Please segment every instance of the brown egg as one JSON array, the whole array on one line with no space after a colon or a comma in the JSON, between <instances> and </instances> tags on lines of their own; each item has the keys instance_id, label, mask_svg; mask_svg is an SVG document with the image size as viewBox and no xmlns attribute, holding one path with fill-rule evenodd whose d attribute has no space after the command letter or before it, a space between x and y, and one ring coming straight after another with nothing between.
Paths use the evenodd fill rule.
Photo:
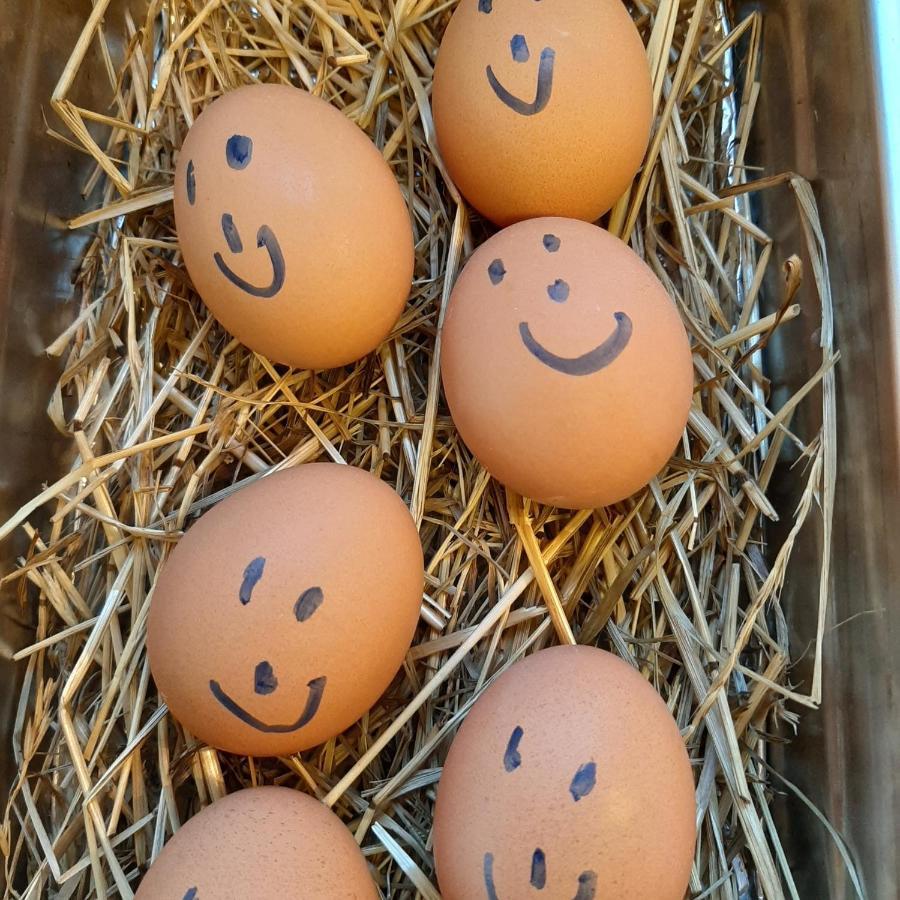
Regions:
<instances>
[{"instance_id":1,"label":"brown egg","mask_svg":"<svg viewBox=\"0 0 900 900\"><path fill-rule=\"evenodd\" d=\"M693 379L689 343L678 312L660 282L634 252L604 230L574 219L546 218L518 223L494 235L473 254L453 289L443 331L442 377L447 401L462 438L482 464L502 483L538 501L570 508L591 508L619 501L648 483L669 459L684 428L691 403Z\"/></svg>"},{"instance_id":2,"label":"brown egg","mask_svg":"<svg viewBox=\"0 0 900 900\"><path fill-rule=\"evenodd\" d=\"M218 749L258 756L287 754L317 745L344 730L368 710L390 683L407 653L418 619L423 587L423 555L415 525L402 499L387 485L361 469L322 462L305 465L266 477L221 502L191 527L165 563L152 596L148 627L148 650L152 674L173 715L193 734Z\"/></svg>"},{"instance_id":3,"label":"brown egg","mask_svg":"<svg viewBox=\"0 0 900 900\"><path fill-rule=\"evenodd\" d=\"M365 859L350 832L326 806L308 795L282 787L261 787L237 791L211 804L185 823L166 845L141 882L136 896L141 900L313 900L375 900L378 896Z\"/></svg>"},{"instance_id":4,"label":"brown egg","mask_svg":"<svg viewBox=\"0 0 900 900\"><path fill-rule=\"evenodd\" d=\"M462 193L482 214L501 225L536 216L561 215L593 221L612 207L637 172L647 147L652 117L652 87L644 45L621 0L568 0L562 3L531 0L461 0L446 30L438 54L433 83L433 110L439 148L450 174Z\"/></svg>"},{"instance_id":5,"label":"brown egg","mask_svg":"<svg viewBox=\"0 0 900 900\"><path fill-rule=\"evenodd\" d=\"M536 896L544 900L600 900L682 900L688 884L695 840L695 804L692 771L678 728L656 691L628 664L597 648L564 646L541 651L512 666L476 701L449 750L439 785L434 824L434 846L438 880L444 900L500 900Z\"/></svg>"},{"instance_id":6,"label":"brown egg","mask_svg":"<svg viewBox=\"0 0 900 900\"><path fill-rule=\"evenodd\" d=\"M281 363L310 368L328 368L353 362L377 347L397 321L409 293L413 268L413 238L406 204L390 169L367 136L332 105L302 90L283 85L252 85L230 92L207 107L192 126L178 157L175 181L175 213L180 245L192 282L215 317L248 347Z\"/></svg>"}]
</instances>

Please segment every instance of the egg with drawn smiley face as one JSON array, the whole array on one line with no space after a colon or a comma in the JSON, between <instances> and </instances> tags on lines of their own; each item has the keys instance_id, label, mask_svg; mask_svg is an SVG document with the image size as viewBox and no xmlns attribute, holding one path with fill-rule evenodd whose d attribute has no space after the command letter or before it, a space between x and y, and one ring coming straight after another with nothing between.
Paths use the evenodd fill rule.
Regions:
<instances>
[{"instance_id":1,"label":"egg with drawn smiley face","mask_svg":"<svg viewBox=\"0 0 900 900\"><path fill-rule=\"evenodd\" d=\"M316 462L269 475L220 502L189 529L164 564L152 596L148 625L148 655L154 680L171 713L196 737L219 749L255 756L283 755L310 748L340 733L365 713L389 685L408 651L418 619L423 590L423 555L415 525L403 501L389 486L360 468Z\"/></svg>"},{"instance_id":2,"label":"egg with drawn smiley face","mask_svg":"<svg viewBox=\"0 0 900 900\"><path fill-rule=\"evenodd\" d=\"M438 784L433 833L437 877L444 900L512 900L531 896L549 900L682 900L688 885L695 842L695 797L691 764L678 728L659 695L634 668L613 655L590 646L563 646L542 650L509 667L476 701L451 745Z\"/></svg>"},{"instance_id":3,"label":"egg with drawn smiley face","mask_svg":"<svg viewBox=\"0 0 900 900\"><path fill-rule=\"evenodd\" d=\"M277 362L305 368L329 368L353 362L376 348L399 319L410 290L414 259L412 230L406 204L392 172L366 134L329 103L302 90L285 85L257 84L231 91L209 105L194 122L179 153L175 177L175 215L180 246L193 284L214 316L245 345Z\"/></svg>"},{"instance_id":4,"label":"egg with drawn smiley face","mask_svg":"<svg viewBox=\"0 0 900 900\"><path fill-rule=\"evenodd\" d=\"M304 793L286 787L264 786L234 791L210 804L188 819L167 842L138 886L136 900L303 900L378 900L379 895L364 856L345 824L320 801Z\"/></svg>"},{"instance_id":5,"label":"egg with drawn smiley face","mask_svg":"<svg viewBox=\"0 0 900 900\"><path fill-rule=\"evenodd\" d=\"M438 54L433 79L433 109L438 147L451 177L467 200L485 216L501 226L530 217L557 215L593 221L613 206L638 171L648 144L652 115L652 87L644 45L621 0L461 0L445 31Z\"/></svg>"},{"instance_id":6,"label":"egg with drawn smiley face","mask_svg":"<svg viewBox=\"0 0 900 900\"><path fill-rule=\"evenodd\" d=\"M519 493L545 503L568 508L591 508L616 503L644 487L668 461L684 430L692 400L693 370L690 345L678 311L654 273L631 249L603 229L575 219L544 218L517 223L491 237L470 258L452 290L443 327L441 369L447 404L463 441L492 476Z\"/></svg>"}]
</instances>

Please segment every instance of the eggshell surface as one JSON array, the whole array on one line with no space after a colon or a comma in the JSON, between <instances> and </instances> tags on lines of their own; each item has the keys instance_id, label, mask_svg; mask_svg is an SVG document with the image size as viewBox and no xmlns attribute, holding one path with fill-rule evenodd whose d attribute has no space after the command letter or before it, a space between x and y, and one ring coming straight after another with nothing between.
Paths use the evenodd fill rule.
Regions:
<instances>
[{"instance_id":1,"label":"eggshell surface","mask_svg":"<svg viewBox=\"0 0 900 900\"><path fill-rule=\"evenodd\" d=\"M439 148L449 173L466 198L484 215L501 226L531 217L555 215L594 220L612 207L638 171L648 144L652 114L652 92L649 68L643 43L621 0L566 0L565 4L530 0L462 0L449 22L438 53L433 84L433 110Z\"/></svg>"},{"instance_id":2,"label":"eggshell surface","mask_svg":"<svg viewBox=\"0 0 900 900\"><path fill-rule=\"evenodd\" d=\"M350 726L380 697L400 667L415 632L423 591L423 555L415 525L403 501L388 485L359 468L318 462L282 471L241 489L206 513L187 531L164 564L152 597L148 626L148 651L153 679L174 716L196 737L225 751L260 756L288 754L320 744Z\"/></svg>"},{"instance_id":3,"label":"eggshell surface","mask_svg":"<svg viewBox=\"0 0 900 900\"><path fill-rule=\"evenodd\" d=\"M648 266L626 245L602 229L575 219L545 218L518 223L494 235L471 256L452 291L443 331L442 378L449 409L464 441L492 476L521 494L565 508L591 508L621 501L648 483L668 461L685 427L692 399L693 371L689 340L675 305Z\"/></svg>"},{"instance_id":4,"label":"eggshell surface","mask_svg":"<svg viewBox=\"0 0 900 900\"><path fill-rule=\"evenodd\" d=\"M221 798L192 817L172 836L141 882L136 895L139 900L333 900L375 900L378 896L365 860L350 832L328 808L311 796L282 787L261 787L241 790Z\"/></svg>"},{"instance_id":5,"label":"eggshell surface","mask_svg":"<svg viewBox=\"0 0 900 900\"><path fill-rule=\"evenodd\" d=\"M438 788L434 827L434 849L439 884L444 900L511 900L535 895L544 900L600 900L682 900L688 884L695 841L694 783L689 760L675 721L655 690L632 667L610 654L592 647L566 646L542 650L513 665L477 700L450 747Z\"/></svg>"},{"instance_id":6,"label":"eggshell surface","mask_svg":"<svg viewBox=\"0 0 900 900\"><path fill-rule=\"evenodd\" d=\"M414 259L412 230L406 205L392 172L366 134L329 103L302 90L283 85L261 84L242 87L212 102L194 122L178 156L175 179L175 219L184 260L195 287L214 316L245 345L275 361L305 368L329 368L353 362L374 349L388 335L401 313L410 290Z\"/></svg>"}]
</instances>

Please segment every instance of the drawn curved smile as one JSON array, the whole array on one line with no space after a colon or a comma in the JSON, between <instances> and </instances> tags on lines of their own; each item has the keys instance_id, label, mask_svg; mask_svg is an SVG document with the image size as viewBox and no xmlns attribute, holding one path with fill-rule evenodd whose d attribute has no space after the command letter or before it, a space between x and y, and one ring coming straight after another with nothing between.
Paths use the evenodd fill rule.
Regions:
<instances>
[{"instance_id":1,"label":"drawn curved smile","mask_svg":"<svg viewBox=\"0 0 900 900\"><path fill-rule=\"evenodd\" d=\"M598 878L595 872L586 869L578 878L578 889L573 900L594 900L596 892ZM546 884L546 861L543 851L536 849L533 854L531 873L531 887L542 891ZM489 852L484 854L484 880L488 900L500 900L495 884L493 871L494 855Z\"/></svg>"},{"instance_id":2,"label":"drawn curved smile","mask_svg":"<svg viewBox=\"0 0 900 900\"><path fill-rule=\"evenodd\" d=\"M524 345L535 358L552 369L567 375L580 376L593 374L608 366L618 358L630 341L633 330L632 321L626 313L620 311L614 313L616 328L608 338L592 350L575 357L564 357L548 351L533 335L527 322L519 323L520 335Z\"/></svg>"},{"instance_id":3,"label":"drawn curved smile","mask_svg":"<svg viewBox=\"0 0 900 900\"><path fill-rule=\"evenodd\" d=\"M263 298L270 298L276 295L283 287L285 275L285 260L277 238L269 226L262 224L257 233L257 247L267 251L272 266L273 276L269 285L260 286L254 285L235 273L224 260L221 253L214 252L214 260L222 274L236 286L252 296ZM237 229L230 214L222 215L222 230L232 253L239 254L243 252L243 246Z\"/></svg>"},{"instance_id":4,"label":"drawn curved smile","mask_svg":"<svg viewBox=\"0 0 900 900\"><path fill-rule=\"evenodd\" d=\"M555 59L555 51L549 47L545 47L541 52L540 56L535 96L533 101L525 101L514 95L499 81L490 64L486 68L486 75L489 83L496 96L508 107L520 115L529 116L537 114L545 108L551 97ZM515 56L515 49L513 58L517 61L524 61Z\"/></svg>"},{"instance_id":5,"label":"drawn curved smile","mask_svg":"<svg viewBox=\"0 0 900 900\"><path fill-rule=\"evenodd\" d=\"M295 722L284 724L271 724L264 722L249 712L228 695L216 680L210 680L209 684L210 690L215 698L226 710L249 726L264 733L277 734L289 733L298 730L307 724L316 714L320 705L327 681L326 676L320 676L308 682L308 694L305 706Z\"/></svg>"}]
</instances>

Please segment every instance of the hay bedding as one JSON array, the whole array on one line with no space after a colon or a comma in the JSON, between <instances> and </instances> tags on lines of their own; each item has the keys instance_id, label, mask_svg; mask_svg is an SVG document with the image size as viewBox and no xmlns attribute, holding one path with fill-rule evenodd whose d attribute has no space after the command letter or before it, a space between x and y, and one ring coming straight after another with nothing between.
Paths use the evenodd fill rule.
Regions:
<instances>
[{"instance_id":1,"label":"hay bedding","mask_svg":"<svg viewBox=\"0 0 900 900\"><path fill-rule=\"evenodd\" d=\"M698 385L688 429L676 458L644 492L614 508L572 513L531 505L491 481L459 441L439 391L440 324L454 277L487 228L473 220L441 173L428 103L433 59L453 3L406 0L151 0L145 20L126 19L124 62L117 69L104 25L109 0L97 0L51 102L66 127L52 135L85 150L97 163L85 190L103 197L100 206L70 223L95 235L74 284L73 323L49 349L64 369L48 413L73 444L72 469L1 528L26 530L31 548L12 578L36 621L35 643L18 654L28 668L14 735L19 771L0 836L8 874L21 873L11 896L130 896L140 874L179 825L202 805L240 786L274 782L310 792L330 803L357 836L385 897L437 897L430 846L431 809L447 743L483 685L522 655L559 640L600 644L630 661L656 686L680 724L695 767L700 831L690 893L728 898L797 896L769 810L774 785L765 760L774 734L794 726L799 708L819 702L828 559L824 562L813 683L789 686L790 653L779 595L799 529L820 526L829 546L835 462L832 322L825 253L811 189L801 178L756 172L744 162L756 102L760 23L756 13L732 28L720 0L636 0L631 6L651 59L658 115L645 167L608 219L663 279L691 332ZM242 759L202 747L165 713L150 679L143 645L148 608L158 568L193 517L269 470L330 458L371 470L401 492L419 525L426 556L426 590L417 640L392 688L358 725L321 748L285 759ZM289 371L249 352L210 319L181 266L171 204L174 157L192 120L215 95L255 80L290 82L325 97L369 133L393 168L413 216L417 261L411 301L387 343L355 366L328 372ZM793 191L806 238L813 302L796 323L800 262L772 259L772 241L748 217L750 194L760 190ZM779 410L770 409L761 351L771 331L785 326L798 342L819 336L822 369ZM778 549L765 546L765 524L777 515L766 493L780 451L787 442L801 453L792 474L804 488L788 541ZM72 102L88 47L106 59L110 104L97 111ZM783 294L767 303L779 312L760 319L759 302L767 269L784 265ZM790 432L792 414L800 403L821 406L821 431L803 436ZM746 62L737 70L733 50L740 40Z\"/></svg>"}]
</instances>

